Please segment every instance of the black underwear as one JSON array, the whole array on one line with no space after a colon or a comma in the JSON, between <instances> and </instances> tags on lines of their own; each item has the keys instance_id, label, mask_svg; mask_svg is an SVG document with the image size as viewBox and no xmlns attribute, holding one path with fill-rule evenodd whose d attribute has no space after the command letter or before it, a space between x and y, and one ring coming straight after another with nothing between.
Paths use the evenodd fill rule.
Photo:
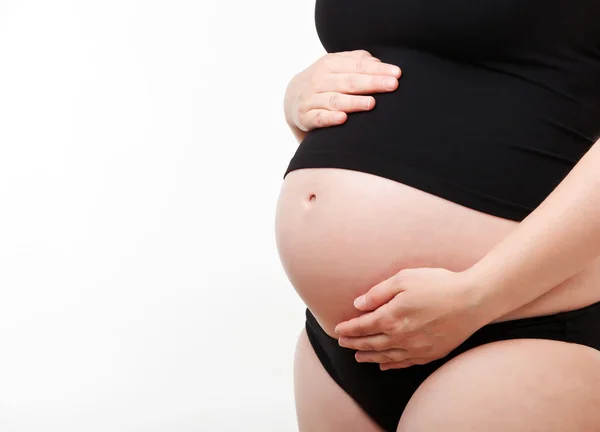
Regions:
<instances>
[{"instance_id":1,"label":"black underwear","mask_svg":"<svg viewBox=\"0 0 600 432\"><path fill-rule=\"evenodd\" d=\"M480 329L447 356L425 365L416 365L408 368L384 371L380 370L378 364L356 362L354 355L356 351L338 346L338 341L326 334L308 309L306 311L306 330L311 344L322 364L329 374L345 392L349 394L368 415L386 431L395 432L404 408L421 383L446 362L469 349L488 343L503 340L524 338L547 339L581 344L600 350L600 302L577 310L544 316L520 319L490 324Z\"/></svg>"}]
</instances>

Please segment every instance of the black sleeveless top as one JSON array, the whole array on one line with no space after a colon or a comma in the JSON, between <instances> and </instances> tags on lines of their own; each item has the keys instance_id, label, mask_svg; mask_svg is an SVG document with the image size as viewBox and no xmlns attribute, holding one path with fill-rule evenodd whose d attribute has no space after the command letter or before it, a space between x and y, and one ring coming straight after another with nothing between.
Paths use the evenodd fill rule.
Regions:
<instances>
[{"instance_id":1,"label":"black sleeveless top","mask_svg":"<svg viewBox=\"0 0 600 432\"><path fill-rule=\"evenodd\" d=\"M365 49L384 62L398 65L404 71L395 92L374 94L377 103L372 111L351 113L343 125L312 130L301 143L283 176L295 169L327 167L356 170L388 178L486 213L517 221L522 220L545 199L600 136L600 0L397 0L317 0L315 11L316 29L324 48L329 52Z\"/></svg>"}]
</instances>

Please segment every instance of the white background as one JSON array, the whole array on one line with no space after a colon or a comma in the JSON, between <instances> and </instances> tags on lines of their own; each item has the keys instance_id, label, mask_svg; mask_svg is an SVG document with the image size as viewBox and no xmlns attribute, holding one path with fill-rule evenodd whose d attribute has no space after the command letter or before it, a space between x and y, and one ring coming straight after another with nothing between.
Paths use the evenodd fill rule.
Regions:
<instances>
[{"instance_id":1,"label":"white background","mask_svg":"<svg viewBox=\"0 0 600 432\"><path fill-rule=\"evenodd\" d=\"M289 79L324 54L314 30L313 2L185 0L78 0L0 0L0 431L5 432L79 432L296 431L292 379L293 349L303 322L303 306L281 269L274 239L274 211L285 168L297 145L282 116L282 97Z\"/></svg>"}]
</instances>

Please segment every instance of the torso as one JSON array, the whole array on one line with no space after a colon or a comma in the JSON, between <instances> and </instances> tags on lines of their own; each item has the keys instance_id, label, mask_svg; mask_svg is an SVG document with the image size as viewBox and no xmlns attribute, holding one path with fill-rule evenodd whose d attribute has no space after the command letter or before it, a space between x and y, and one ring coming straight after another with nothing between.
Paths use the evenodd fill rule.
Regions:
<instances>
[{"instance_id":1,"label":"torso","mask_svg":"<svg viewBox=\"0 0 600 432\"><path fill-rule=\"evenodd\" d=\"M375 95L376 107L368 112L350 113L344 125L312 130L301 143L288 168L277 209L277 241L283 265L292 284L323 327L330 335L336 323L357 315L352 299L404 268L441 267L459 271L472 266L545 199L600 136L600 3L594 0L558 1L496 0L489 2L450 1L434 5L422 0L385 1L317 0L315 7L316 29L327 52L364 49L384 62L399 65L403 71L397 91ZM500 320L546 314L583 307L600 300L600 263L596 262L534 302Z\"/></svg>"},{"instance_id":2,"label":"torso","mask_svg":"<svg viewBox=\"0 0 600 432\"><path fill-rule=\"evenodd\" d=\"M391 180L356 171L325 168L296 170L288 174L281 190L276 216L276 238L282 264L293 286L328 334L334 336L333 329L339 322L360 315L353 305L354 298L404 268L441 267L460 272L475 263L517 226L517 222L486 214ZM569 279L539 299L499 319L498 321L552 313L579 308L600 301L600 263L597 259L583 271Z\"/></svg>"}]
</instances>

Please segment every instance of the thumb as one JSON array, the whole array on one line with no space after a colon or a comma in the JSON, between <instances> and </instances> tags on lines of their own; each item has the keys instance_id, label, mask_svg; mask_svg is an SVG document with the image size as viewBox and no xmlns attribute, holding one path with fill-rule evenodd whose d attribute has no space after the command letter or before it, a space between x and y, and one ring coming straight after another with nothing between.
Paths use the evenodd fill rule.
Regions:
<instances>
[{"instance_id":1,"label":"thumb","mask_svg":"<svg viewBox=\"0 0 600 432\"><path fill-rule=\"evenodd\" d=\"M372 311L387 303L403 290L400 284L400 274L396 274L390 278L374 286L365 294L355 299L354 306L361 311Z\"/></svg>"}]
</instances>

